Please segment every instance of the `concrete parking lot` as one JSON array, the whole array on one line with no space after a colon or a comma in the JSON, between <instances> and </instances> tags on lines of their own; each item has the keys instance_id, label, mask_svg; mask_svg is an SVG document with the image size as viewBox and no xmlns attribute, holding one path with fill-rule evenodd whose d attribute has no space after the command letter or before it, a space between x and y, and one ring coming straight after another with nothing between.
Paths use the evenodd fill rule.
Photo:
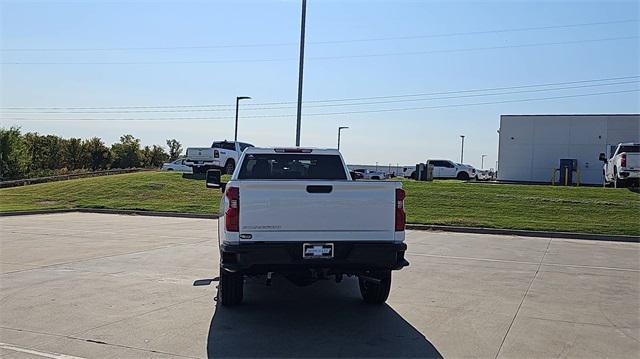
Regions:
<instances>
[{"instance_id":1,"label":"concrete parking lot","mask_svg":"<svg viewBox=\"0 0 640 359\"><path fill-rule=\"evenodd\" d=\"M216 281L208 286L194 286L194 281L217 278L216 221L208 220L70 213L53 215L6 217L0 219L0 328L0 356L4 358L37 358L65 354L67 358L210 357L632 357L640 356L640 244L413 231L408 233L410 267L394 274L392 294L386 306L369 306L361 303L355 279L350 278L339 284L327 281L299 289L276 277L271 288L258 280L248 280L244 305L230 309L215 306Z\"/></svg>"}]
</instances>

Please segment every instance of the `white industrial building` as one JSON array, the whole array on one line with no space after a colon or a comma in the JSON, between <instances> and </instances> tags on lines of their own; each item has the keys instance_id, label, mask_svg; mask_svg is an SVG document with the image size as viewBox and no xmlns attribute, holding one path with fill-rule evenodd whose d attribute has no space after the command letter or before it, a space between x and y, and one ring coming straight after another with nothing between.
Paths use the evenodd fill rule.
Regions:
<instances>
[{"instance_id":1,"label":"white industrial building","mask_svg":"<svg viewBox=\"0 0 640 359\"><path fill-rule=\"evenodd\" d=\"M576 159L579 172L580 182L586 184L602 184L602 162L598 159L600 153L605 152L609 157L609 147L622 142L640 142L640 114L598 114L596 115L502 115L500 120L498 162L498 180L518 182L551 182L554 169L559 168L561 159Z\"/></svg>"}]
</instances>

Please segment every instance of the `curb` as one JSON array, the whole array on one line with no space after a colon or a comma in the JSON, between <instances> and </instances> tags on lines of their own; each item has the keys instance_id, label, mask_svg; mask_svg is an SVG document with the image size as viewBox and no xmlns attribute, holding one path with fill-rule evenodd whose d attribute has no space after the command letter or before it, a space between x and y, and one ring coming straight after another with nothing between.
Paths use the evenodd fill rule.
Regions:
<instances>
[{"instance_id":1,"label":"curb","mask_svg":"<svg viewBox=\"0 0 640 359\"><path fill-rule=\"evenodd\" d=\"M597 240L604 241L631 242L640 243L640 236L615 235L566 232L542 231L526 230L504 229L490 228L435 225L413 224L407 224L405 228L413 230L438 231L465 233L503 235L529 237L556 238L563 239Z\"/></svg>"},{"instance_id":2,"label":"curb","mask_svg":"<svg viewBox=\"0 0 640 359\"><path fill-rule=\"evenodd\" d=\"M61 213L69 213L73 212L86 213L110 214L123 215L132 215L149 216L164 217L183 218L206 219L215 219L219 217L218 215L210 214L201 214L177 212L150 211L140 210L114 209L92 208L66 208L62 209L53 209L33 210L9 212L0 212L0 217L4 217L28 215L56 214Z\"/></svg>"},{"instance_id":3,"label":"curb","mask_svg":"<svg viewBox=\"0 0 640 359\"><path fill-rule=\"evenodd\" d=\"M136 168L131 169L114 169L101 171L85 172L51 176L39 177L5 181L0 181L0 188L8 188L45 183L68 180L86 178L132 173L144 171L151 171L155 169Z\"/></svg>"},{"instance_id":4,"label":"curb","mask_svg":"<svg viewBox=\"0 0 640 359\"><path fill-rule=\"evenodd\" d=\"M0 217L7 217L27 215L55 214L59 213L63 213L78 212L78 210L73 208L62 208L60 209L44 209L32 210L18 211L4 212L0 212Z\"/></svg>"},{"instance_id":5,"label":"curb","mask_svg":"<svg viewBox=\"0 0 640 359\"><path fill-rule=\"evenodd\" d=\"M74 210L78 211L76 212L87 213L116 214L121 215L133 215L148 216L165 217L182 218L205 219L216 219L220 216L213 214L200 214L192 213L176 212L154 211L138 210L116 209L109 209L79 208Z\"/></svg>"},{"instance_id":6,"label":"curb","mask_svg":"<svg viewBox=\"0 0 640 359\"><path fill-rule=\"evenodd\" d=\"M453 232L459 233L485 234L530 237L569 239L609 241L640 243L640 236L615 235L595 234L568 232L558 232L525 230L505 229L474 227L416 224L407 224L406 228L412 230ZM215 214L201 214L177 212L148 211L140 210L114 209L90 208L65 208L63 209L49 209L7 212L0 212L0 217L6 217L15 216L66 213L74 212L125 215L134 215L164 217L183 218L206 219L217 219L219 216Z\"/></svg>"}]
</instances>

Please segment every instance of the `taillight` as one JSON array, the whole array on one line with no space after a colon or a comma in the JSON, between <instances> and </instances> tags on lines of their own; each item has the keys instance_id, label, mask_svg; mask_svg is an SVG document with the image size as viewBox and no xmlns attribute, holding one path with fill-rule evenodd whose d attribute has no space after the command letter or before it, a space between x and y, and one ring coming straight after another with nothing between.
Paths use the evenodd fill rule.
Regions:
<instances>
[{"instance_id":1,"label":"taillight","mask_svg":"<svg viewBox=\"0 0 640 359\"><path fill-rule=\"evenodd\" d=\"M405 191L402 189L396 189L395 196L395 231L405 231L405 226L406 218L404 208Z\"/></svg>"},{"instance_id":2,"label":"taillight","mask_svg":"<svg viewBox=\"0 0 640 359\"><path fill-rule=\"evenodd\" d=\"M227 231L232 232L239 232L239 211L240 203L239 192L239 188L235 187L230 187L226 189L225 197L226 196L228 202L228 206L225 215L225 227Z\"/></svg>"},{"instance_id":3,"label":"taillight","mask_svg":"<svg viewBox=\"0 0 640 359\"><path fill-rule=\"evenodd\" d=\"M214 158L219 158L219 152L218 150L214 150Z\"/></svg>"},{"instance_id":4,"label":"taillight","mask_svg":"<svg viewBox=\"0 0 640 359\"><path fill-rule=\"evenodd\" d=\"M626 167L627 162L627 158L626 153L622 153L621 156L621 164L620 162L621 167Z\"/></svg>"}]
</instances>

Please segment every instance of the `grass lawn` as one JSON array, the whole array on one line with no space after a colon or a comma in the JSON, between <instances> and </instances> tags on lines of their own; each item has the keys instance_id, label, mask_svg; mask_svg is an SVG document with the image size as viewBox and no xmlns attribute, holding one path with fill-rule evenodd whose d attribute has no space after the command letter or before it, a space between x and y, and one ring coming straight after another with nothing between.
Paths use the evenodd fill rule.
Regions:
<instances>
[{"instance_id":1,"label":"grass lawn","mask_svg":"<svg viewBox=\"0 0 640 359\"><path fill-rule=\"evenodd\" d=\"M217 214L222 191L214 189L206 189L203 180L185 179L181 174L173 172L156 172L146 171L126 174L95 177L0 189L0 211L15 211L48 208L96 208L129 209L162 211Z\"/></svg>"},{"instance_id":2,"label":"grass lawn","mask_svg":"<svg viewBox=\"0 0 640 359\"><path fill-rule=\"evenodd\" d=\"M456 225L518 229L553 230L590 233L640 235L640 194L626 189L516 185L503 185L449 181L419 182L403 180L407 192L406 207L409 223ZM219 190L205 188L202 180L183 179L180 174L165 172L141 172L136 173L71 180L4 189L0 189L0 211L14 211L49 208L106 208L185 212L192 213L217 213L221 194Z\"/></svg>"},{"instance_id":3,"label":"grass lawn","mask_svg":"<svg viewBox=\"0 0 640 359\"><path fill-rule=\"evenodd\" d=\"M501 228L563 231L587 233L640 235L640 194L626 189L601 188L597 187L557 187L537 185L515 185L480 183L469 183L453 181L416 182L403 180L407 196L405 203L409 223L436 224Z\"/></svg>"}]
</instances>

